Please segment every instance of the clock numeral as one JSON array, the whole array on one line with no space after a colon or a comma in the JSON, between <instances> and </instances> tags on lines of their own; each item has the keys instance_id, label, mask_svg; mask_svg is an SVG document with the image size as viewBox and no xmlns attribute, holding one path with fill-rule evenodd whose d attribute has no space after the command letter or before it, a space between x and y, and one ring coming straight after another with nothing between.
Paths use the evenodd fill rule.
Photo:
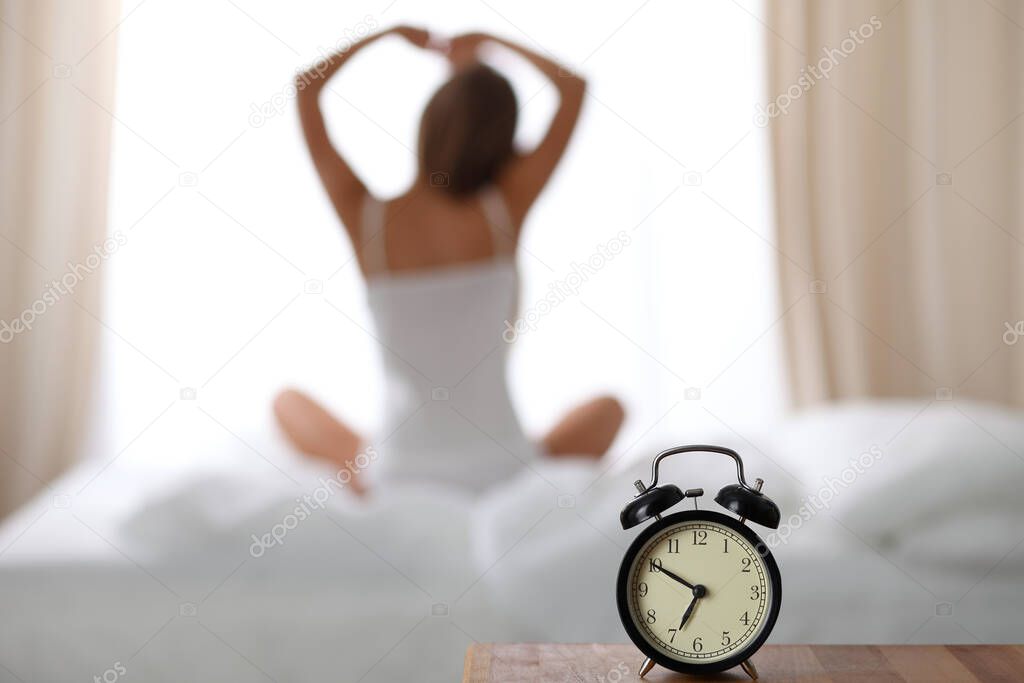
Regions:
<instances>
[{"instance_id":1,"label":"clock numeral","mask_svg":"<svg viewBox=\"0 0 1024 683\"><path fill-rule=\"evenodd\" d=\"M649 609L646 615L646 619L647 623L652 624L656 622L656 613L654 609Z\"/></svg>"},{"instance_id":2,"label":"clock numeral","mask_svg":"<svg viewBox=\"0 0 1024 683\"><path fill-rule=\"evenodd\" d=\"M747 611L745 611L739 620L743 624L748 626L750 623L750 619Z\"/></svg>"},{"instance_id":3,"label":"clock numeral","mask_svg":"<svg viewBox=\"0 0 1024 683\"><path fill-rule=\"evenodd\" d=\"M750 567L753 561L748 557L744 557L741 561L743 568L740 570L745 573L750 573Z\"/></svg>"},{"instance_id":4,"label":"clock numeral","mask_svg":"<svg viewBox=\"0 0 1024 683\"><path fill-rule=\"evenodd\" d=\"M728 545L728 538L724 538L723 540L724 542L723 553L727 553L729 552Z\"/></svg>"},{"instance_id":5,"label":"clock numeral","mask_svg":"<svg viewBox=\"0 0 1024 683\"><path fill-rule=\"evenodd\" d=\"M661 571L662 566L662 562L660 558L654 558L649 561L649 572L655 573Z\"/></svg>"},{"instance_id":6,"label":"clock numeral","mask_svg":"<svg viewBox=\"0 0 1024 683\"><path fill-rule=\"evenodd\" d=\"M761 591L760 586L754 584L751 588L751 597L750 599L755 601L760 600L761 595Z\"/></svg>"},{"instance_id":7,"label":"clock numeral","mask_svg":"<svg viewBox=\"0 0 1024 683\"><path fill-rule=\"evenodd\" d=\"M669 629L670 637L670 644L674 643L674 638L676 637L677 633L677 629L672 628L674 629Z\"/></svg>"},{"instance_id":8,"label":"clock numeral","mask_svg":"<svg viewBox=\"0 0 1024 683\"><path fill-rule=\"evenodd\" d=\"M703 530L693 530L693 545L707 545L707 531Z\"/></svg>"},{"instance_id":9,"label":"clock numeral","mask_svg":"<svg viewBox=\"0 0 1024 683\"><path fill-rule=\"evenodd\" d=\"M730 631L722 631L722 638L721 643L723 647L727 646L731 644Z\"/></svg>"},{"instance_id":10,"label":"clock numeral","mask_svg":"<svg viewBox=\"0 0 1024 683\"><path fill-rule=\"evenodd\" d=\"M645 597L648 592L648 586L645 582L641 582L638 587L638 590L640 597Z\"/></svg>"},{"instance_id":11,"label":"clock numeral","mask_svg":"<svg viewBox=\"0 0 1024 683\"><path fill-rule=\"evenodd\" d=\"M692 648L694 652L701 652L703 648L701 637L695 637L692 643Z\"/></svg>"},{"instance_id":12,"label":"clock numeral","mask_svg":"<svg viewBox=\"0 0 1024 683\"><path fill-rule=\"evenodd\" d=\"M679 553L679 539L668 539L668 553L673 554Z\"/></svg>"}]
</instances>

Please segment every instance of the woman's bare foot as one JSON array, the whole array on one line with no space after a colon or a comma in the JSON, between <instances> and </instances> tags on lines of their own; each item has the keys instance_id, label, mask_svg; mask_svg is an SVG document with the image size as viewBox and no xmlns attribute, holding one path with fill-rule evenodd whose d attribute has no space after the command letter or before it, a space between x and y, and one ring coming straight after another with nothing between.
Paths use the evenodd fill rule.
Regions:
<instances>
[{"instance_id":1,"label":"woman's bare foot","mask_svg":"<svg viewBox=\"0 0 1024 683\"><path fill-rule=\"evenodd\" d=\"M625 412L620 402L612 396L602 396L587 402L573 409L563 417L540 443L550 457L580 456L601 457L610 447L624 420Z\"/></svg>"},{"instance_id":2,"label":"woman's bare foot","mask_svg":"<svg viewBox=\"0 0 1024 683\"><path fill-rule=\"evenodd\" d=\"M274 399L273 408L278 423L294 446L303 453L322 459L333 466L352 471L350 485L355 493L362 495L366 489L359 473L352 470L352 462L361 444L361 439L354 431L328 413L325 409L303 393L290 389L282 392Z\"/></svg>"}]
</instances>

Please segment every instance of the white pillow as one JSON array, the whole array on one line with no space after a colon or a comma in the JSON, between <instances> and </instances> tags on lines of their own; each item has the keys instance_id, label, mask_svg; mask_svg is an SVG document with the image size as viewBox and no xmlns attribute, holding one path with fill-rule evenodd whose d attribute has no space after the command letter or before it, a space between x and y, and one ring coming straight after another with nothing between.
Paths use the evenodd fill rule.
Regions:
<instances>
[{"instance_id":1,"label":"white pillow","mask_svg":"<svg viewBox=\"0 0 1024 683\"><path fill-rule=\"evenodd\" d=\"M1018 524L1024 517L1024 497L1020 496L1024 473L1024 417L999 407L969 402L920 401L847 404L808 412L786 424L773 438L772 452L782 465L796 474L802 482L801 506L818 514L832 515L870 543L887 546L920 536L923 530L952 525L962 530L965 518L1005 519Z\"/></svg>"}]
</instances>

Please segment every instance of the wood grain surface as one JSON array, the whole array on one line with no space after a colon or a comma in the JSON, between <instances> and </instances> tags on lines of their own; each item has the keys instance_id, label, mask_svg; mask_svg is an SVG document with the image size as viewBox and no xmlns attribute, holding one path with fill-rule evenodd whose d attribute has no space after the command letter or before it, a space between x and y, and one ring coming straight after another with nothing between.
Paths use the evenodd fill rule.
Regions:
<instances>
[{"instance_id":1,"label":"wood grain surface","mask_svg":"<svg viewBox=\"0 0 1024 683\"><path fill-rule=\"evenodd\" d=\"M967 683L1001 681L1024 681L1024 645L954 645L942 646L766 645L753 658L762 682L773 683L786 681L847 683L852 681L939 682ZM640 680L636 674L643 657L633 646L626 644L474 644L467 650L463 682L524 681L571 683L609 683ZM708 677L684 676L656 666L643 680L652 682L713 680L718 681L741 681L750 680L739 668Z\"/></svg>"}]
</instances>

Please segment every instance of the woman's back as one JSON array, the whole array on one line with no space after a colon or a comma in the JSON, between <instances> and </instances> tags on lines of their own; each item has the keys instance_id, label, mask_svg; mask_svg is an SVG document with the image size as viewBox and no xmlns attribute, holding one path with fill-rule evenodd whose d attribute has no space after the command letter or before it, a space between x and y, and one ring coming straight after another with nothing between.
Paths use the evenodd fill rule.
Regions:
<instances>
[{"instance_id":1,"label":"woman's back","mask_svg":"<svg viewBox=\"0 0 1024 683\"><path fill-rule=\"evenodd\" d=\"M375 442L383 456L377 475L384 480L434 480L479 490L506 478L536 456L535 450L517 421L506 382L507 347L502 334L514 313L519 284L514 261L513 226L498 190L489 187L474 200L476 216L449 215L448 220L463 219L460 226L423 222L428 215L438 222L445 213L402 211L411 207L400 202L387 206L370 199L364 209L363 233L368 236L361 251L367 274L367 297L382 355L386 383L383 432ZM411 228L443 235L462 230L468 234L448 251L432 254L435 259L445 259L445 265L422 269L412 260L421 254L414 250L405 259L390 252L394 234ZM483 259L472 253L473 244L483 251Z\"/></svg>"},{"instance_id":2,"label":"woman's back","mask_svg":"<svg viewBox=\"0 0 1024 683\"><path fill-rule=\"evenodd\" d=\"M444 269L455 266L487 262L497 258L514 258L518 227L498 186L488 186L467 197L453 197L432 188L417 185L404 195L388 202L382 202L367 194L363 200L357 229L354 233L360 265L368 280L382 274L397 274Z\"/></svg>"}]
</instances>

